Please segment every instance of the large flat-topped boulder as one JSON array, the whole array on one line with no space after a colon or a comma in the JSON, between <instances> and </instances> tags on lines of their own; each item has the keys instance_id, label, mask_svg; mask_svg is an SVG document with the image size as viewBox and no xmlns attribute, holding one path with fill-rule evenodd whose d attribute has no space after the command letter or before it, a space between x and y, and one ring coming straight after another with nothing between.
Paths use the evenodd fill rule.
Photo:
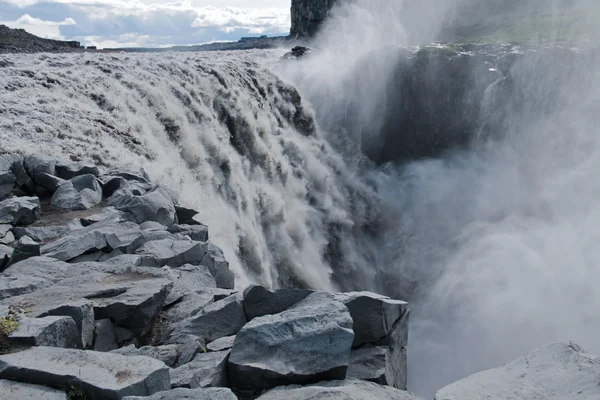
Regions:
<instances>
[{"instance_id":1,"label":"large flat-topped boulder","mask_svg":"<svg viewBox=\"0 0 600 400\"><path fill-rule=\"evenodd\" d=\"M506 400L536 399L545 400L563 400L567 399L590 400L600 399L600 359L587 353L576 345L570 342L559 342L542 347L500 367L477 373L440 389L435 396L435 400L478 400L483 399Z\"/></svg>"},{"instance_id":2,"label":"large flat-topped boulder","mask_svg":"<svg viewBox=\"0 0 600 400\"><path fill-rule=\"evenodd\" d=\"M48 315L67 315L73 317L83 331L86 343L91 345L92 341L91 337L94 327L94 314L96 319L109 318L117 325L133 331L138 337L148 332L152 320L160 310L172 286L172 282L168 279L135 273L126 273L114 274L95 272L88 272L87 274L63 280L55 285L38 290L32 293L3 300L0 304L13 305L26 304L32 317L36 317ZM86 307L90 307L92 314L91 321L77 314L88 315L82 311ZM78 321L85 321L83 327Z\"/></svg>"},{"instance_id":3,"label":"large flat-topped boulder","mask_svg":"<svg viewBox=\"0 0 600 400\"><path fill-rule=\"evenodd\" d=\"M124 398L123 400L236 400L238 399L230 389L226 388L215 388L193 389L178 388L168 391L160 392L148 397L129 396Z\"/></svg>"},{"instance_id":4,"label":"large flat-topped boulder","mask_svg":"<svg viewBox=\"0 0 600 400\"><path fill-rule=\"evenodd\" d=\"M24 351L0 356L0 378L62 388L74 387L81 391L87 400L118 399L130 395L145 396L170 389L170 385L168 368L162 362L146 357L127 357L115 354L90 351L44 347L35 347Z\"/></svg>"},{"instance_id":5,"label":"large flat-topped boulder","mask_svg":"<svg viewBox=\"0 0 600 400\"><path fill-rule=\"evenodd\" d=\"M306 384L328 379L345 379L351 347L354 337L352 326L352 319L346 306L339 302L325 297L312 294L289 309L278 314L264 316L255 318L243 327L237 335L231 353L228 366L232 387L245 391L255 391L284 384Z\"/></svg>"},{"instance_id":6,"label":"large flat-topped boulder","mask_svg":"<svg viewBox=\"0 0 600 400\"><path fill-rule=\"evenodd\" d=\"M14 226L19 225L30 225L40 218L40 200L36 197L13 197L0 201L0 224L10 224Z\"/></svg>"},{"instance_id":7,"label":"large flat-topped boulder","mask_svg":"<svg viewBox=\"0 0 600 400\"><path fill-rule=\"evenodd\" d=\"M259 400L360 400L423 400L408 392L399 390L388 386L381 386L371 382L356 380L349 380L345 381L337 381L323 382L313 385L303 387L299 387L295 385L286 387L279 387L271 390L256 399Z\"/></svg>"},{"instance_id":8,"label":"large flat-topped boulder","mask_svg":"<svg viewBox=\"0 0 600 400\"><path fill-rule=\"evenodd\" d=\"M42 386L0 379L0 391L3 400L34 400L38 399L43 400L68 400L66 391L54 389Z\"/></svg>"}]
</instances>

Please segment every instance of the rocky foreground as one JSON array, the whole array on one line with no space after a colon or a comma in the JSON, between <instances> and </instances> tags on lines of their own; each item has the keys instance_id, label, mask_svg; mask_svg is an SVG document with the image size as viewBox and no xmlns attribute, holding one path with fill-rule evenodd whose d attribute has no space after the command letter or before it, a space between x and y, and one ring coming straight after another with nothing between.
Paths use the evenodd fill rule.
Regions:
<instances>
[{"instance_id":1,"label":"rocky foreground","mask_svg":"<svg viewBox=\"0 0 600 400\"><path fill-rule=\"evenodd\" d=\"M235 279L220 249L209 242L208 228L194 219L195 211L179 205L175 195L165 187L153 184L141 168L104 169L83 163L53 159L38 155L1 155L0 166L0 353L0 391L12 398L60 398L115 399L154 395L154 399L205 398L209 399L311 397L316 392L342 398L412 399L406 388L406 352L409 310L407 303L366 292L334 294L297 289L268 290L254 285L241 292L234 290ZM279 388L286 385L310 385Z\"/></svg>"},{"instance_id":2,"label":"rocky foreground","mask_svg":"<svg viewBox=\"0 0 600 400\"><path fill-rule=\"evenodd\" d=\"M407 390L408 303L368 292L328 293L301 289L268 290L260 286L250 286L242 292L234 290L235 279L220 249L209 242L208 228L194 219L196 212L180 205L171 190L153 183L140 167L105 169L94 165L39 156L0 155L0 391L3 399L252 399L271 400L338 399L417 400ZM600 399L600 361L571 343L556 343L537 350L502 367L480 373L446 387L436 394L436 400L505 399Z\"/></svg>"}]
</instances>

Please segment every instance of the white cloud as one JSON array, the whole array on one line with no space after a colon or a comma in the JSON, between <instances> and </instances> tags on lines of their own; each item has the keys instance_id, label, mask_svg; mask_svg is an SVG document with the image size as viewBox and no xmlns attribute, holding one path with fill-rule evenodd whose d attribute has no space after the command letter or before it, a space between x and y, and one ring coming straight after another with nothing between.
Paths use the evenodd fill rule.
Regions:
<instances>
[{"instance_id":1,"label":"white cloud","mask_svg":"<svg viewBox=\"0 0 600 400\"><path fill-rule=\"evenodd\" d=\"M3 23L14 28L22 28L37 35L50 38L78 40L85 44L114 43L120 46L156 46L194 44L216 41L238 40L240 36L270 34L284 34L288 32L290 24L289 8L290 0L264 0L260 2L248 0L69 0L0 0L0 15L6 14L2 8L2 3L10 5L13 19ZM214 5L226 1L227 5Z\"/></svg>"},{"instance_id":2,"label":"white cloud","mask_svg":"<svg viewBox=\"0 0 600 400\"><path fill-rule=\"evenodd\" d=\"M24 29L30 33L41 37L53 39L64 39L60 32L59 27L66 25L75 25L76 21L71 18L66 18L60 22L47 21L37 18L32 17L28 14L24 14L15 21L0 22L0 23L14 29Z\"/></svg>"}]
</instances>

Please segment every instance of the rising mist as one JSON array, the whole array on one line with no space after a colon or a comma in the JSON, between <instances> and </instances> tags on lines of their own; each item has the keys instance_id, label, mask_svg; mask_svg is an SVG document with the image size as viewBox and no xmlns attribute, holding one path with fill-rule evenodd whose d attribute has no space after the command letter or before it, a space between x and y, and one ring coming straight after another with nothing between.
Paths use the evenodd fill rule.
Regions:
<instances>
[{"instance_id":1,"label":"rising mist","mask_svg":"<svg viewBox=\"0 0 600 400\"><path fill-rule=\"evenodd\" d=\"M600 135L600 77L597 48L599 7L593 1L453 1L359 1L338 3L314 44L316 50L310 59L288 67L282 73L296 83L315 108L318 121L335 147L360 169L389 206L385 240L378 242L379 261L371 266L385 279L376 280L377 290L412 301L411 336L409 351L409 389L429 398L441 386L482 369L497 366L537 346L559 340L574 340L592 353L600 354L600 293L600 251L597 245L600 235ZM484 43L500 41L516 43L502 59L512 60L506 69L496 65L470 72L472 81L488 79L482 75L495 73L478 103L465 110L477 125L466 141L456 142L435 154L411 154L412 160L387 158L384 163L365 150L390 148L403 155L403 129L383 125L397 100L388 88L400 79L398 62L411 54L404 46L427 43L433 40ZM432 86L450 79L447 64L442 64L429 75Z\"/></svg>"}]
</instances>

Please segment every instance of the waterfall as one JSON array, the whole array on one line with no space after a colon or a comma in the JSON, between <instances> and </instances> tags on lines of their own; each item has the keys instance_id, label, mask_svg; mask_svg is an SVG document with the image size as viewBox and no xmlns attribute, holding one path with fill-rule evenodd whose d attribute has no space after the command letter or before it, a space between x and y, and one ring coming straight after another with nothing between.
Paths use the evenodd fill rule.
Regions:
<instances>
[{"instance_id":1,"label":"waterfall","mask_svg":"<svg viewBox=\"0 0 600 400\"><path fill-rule=\"evenodd\" d=\"M214 53L10 55L4 56L7 66L0 69L0 114L2 118L0 152L43 152L51 155L87 159L104 165L141 164L154 179L179 193L182 203L200 211L199 219L211 227L211 240L223 248L241 287L253 281L270 287L299 286L326 289L335 289L334 269L340 280L356 271L369 271L368 252L364 250L362 230L377 223L377 195L356 178L338 154L329 146L316 124L310 104L302 101L296 89L269 72L264 65L278 58L279 52Z\"/></svg>"}]
</instances>

